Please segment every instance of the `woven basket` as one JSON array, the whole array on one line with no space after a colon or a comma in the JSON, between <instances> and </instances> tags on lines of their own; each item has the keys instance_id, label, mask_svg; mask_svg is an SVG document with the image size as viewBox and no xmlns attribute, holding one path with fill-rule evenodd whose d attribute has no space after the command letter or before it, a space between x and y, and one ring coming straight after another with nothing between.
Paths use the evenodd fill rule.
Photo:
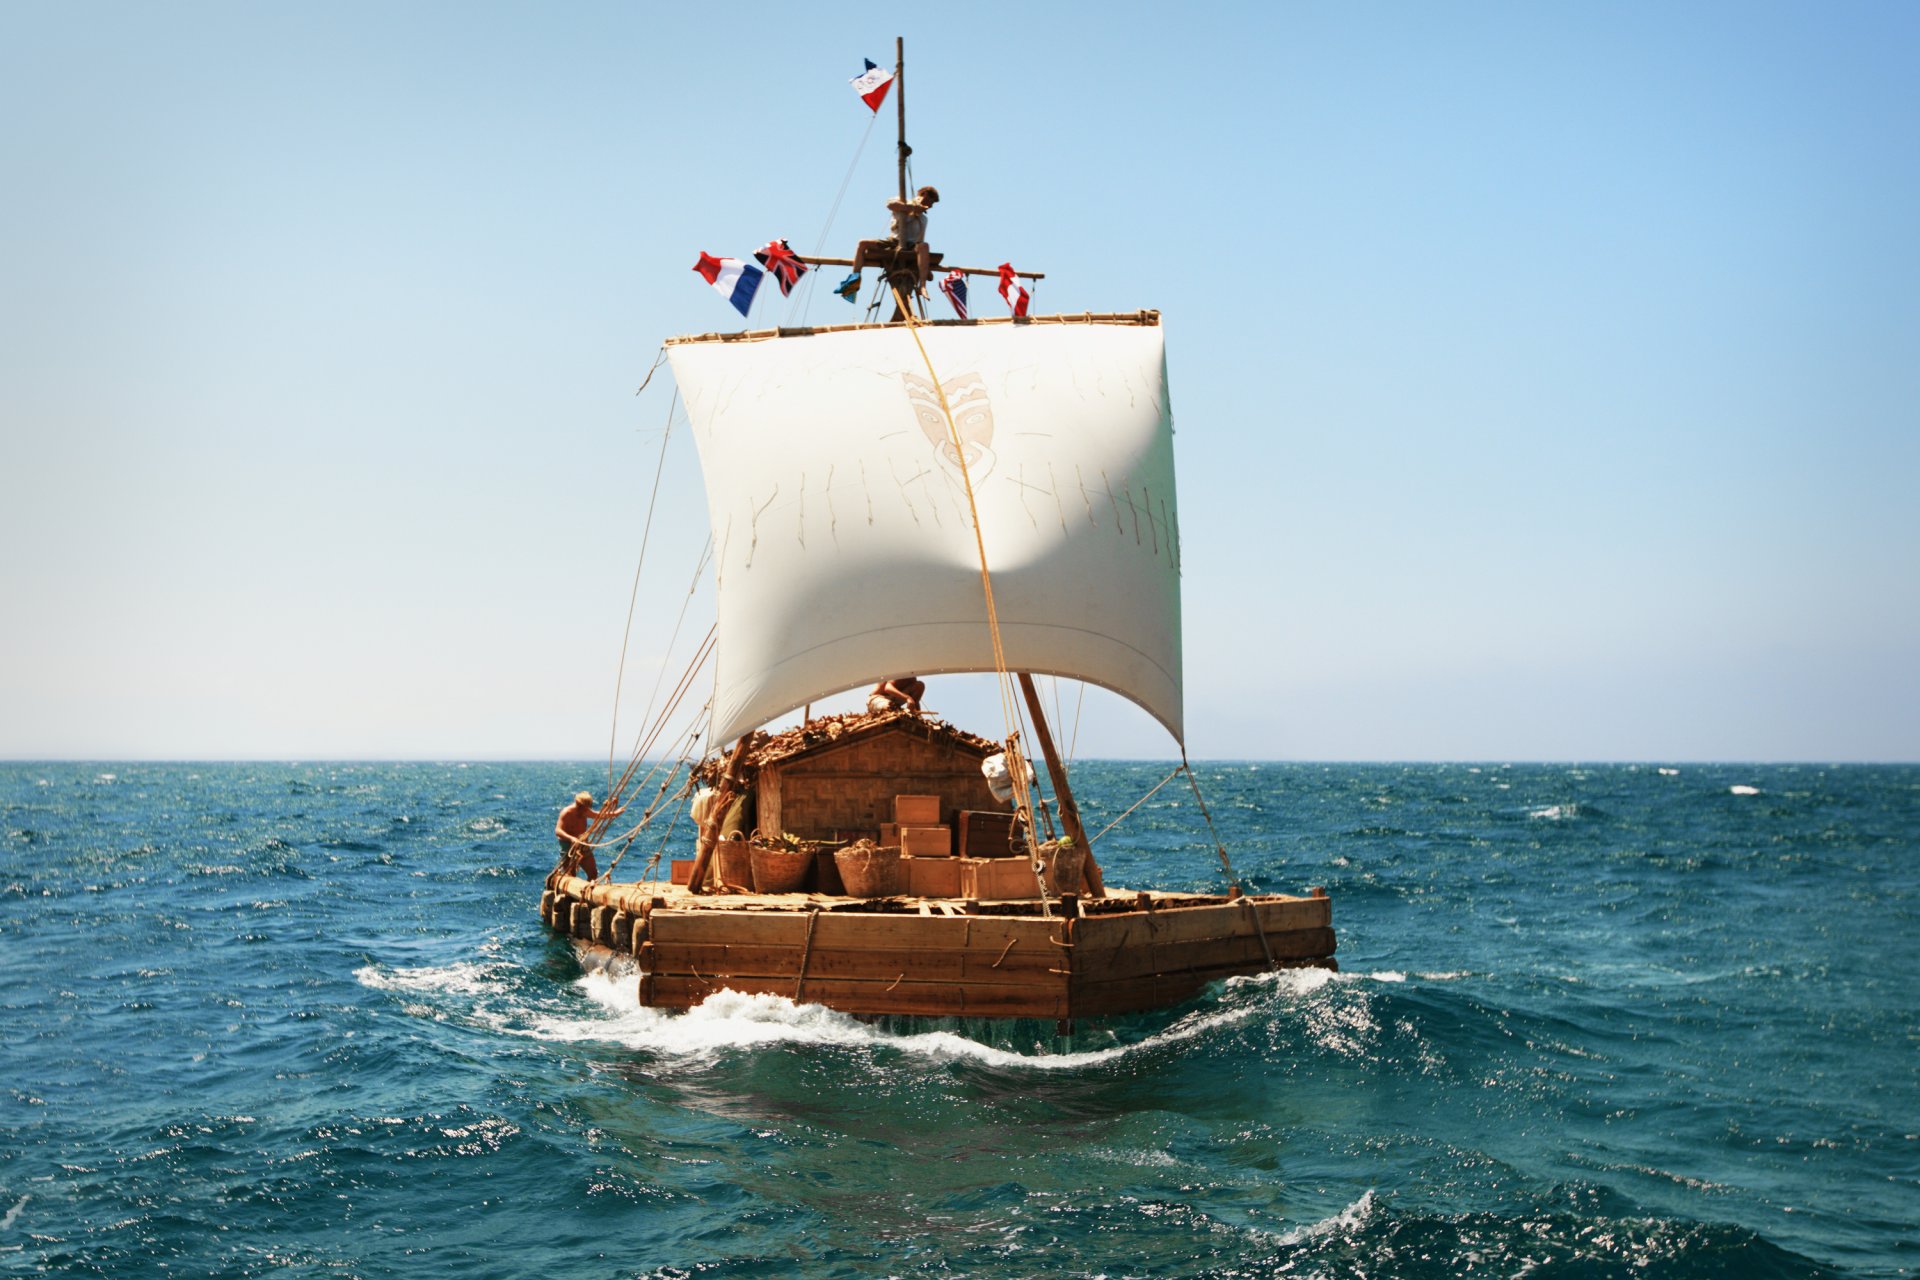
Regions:
<instances>
[{"instance_id":1,"label":"woven basket","mask_svg":"<svg viewBox=\"0 0 1920 1280\"><path fill-rule=\"evenodd\" d=\"M721 839L716 843L714 857L715 872L722 888L752 892L754 887L752 859L748 842L744 837L737 836Z\"/></svg>"},{"instance_id":2,"label":"woven basket","mask_svg":"<svg viewBox=\"0 0 1920 1280\"><path fill-rule=\"evenodd\" d=\"M835 854L835 862L847 894L851 897L872 898L898 895L904 891L904 866L900 849L867 846L841 850Z\"/></svg>"},{"instance_id":3,"label":"woven basket","mask_svg":"<svg viewBox=\"0 0 1920 1280\"><path fill-rule=\"evenodd\" d=\"M755 843L750 846L752 878L755 891L761 894L782 894L802 891L814 854L806 850L767 846Z\"/></svg>"}]
</instances>

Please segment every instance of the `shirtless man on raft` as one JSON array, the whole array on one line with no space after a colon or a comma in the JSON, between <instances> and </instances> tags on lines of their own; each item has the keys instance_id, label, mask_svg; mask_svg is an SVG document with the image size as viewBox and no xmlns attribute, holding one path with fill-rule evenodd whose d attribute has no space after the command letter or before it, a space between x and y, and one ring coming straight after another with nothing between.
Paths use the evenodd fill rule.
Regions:
<instances>
[{"instance_id":1,"label":"shirtless man on raft","mask_svg":"<svg viewBox=\"0 0 1920 1280\"><path fill-rule=\"evenodd\" d=\"M590 823L602 817L615 817L624 812L623 806L605 810L594 810L592 793L583 791L576 794L571 804L561 810L555 825L555 833L559 843L563 867L589 880L597 879L599 873L592 849L584 839Z\"/></svg>"},{"instance_id":2,"label":"shirtless man on raft","mask_svg":"<svg viewBox=\"0 0 1920 1280\"><path fill-rule=\"evenodd\" d=\"M925 691L925 683L910 675L880 682L869 694L867 706L869 714L894 709L902 709L918 714L921 710L921 700Z\"/></svg>"}]
</instances>

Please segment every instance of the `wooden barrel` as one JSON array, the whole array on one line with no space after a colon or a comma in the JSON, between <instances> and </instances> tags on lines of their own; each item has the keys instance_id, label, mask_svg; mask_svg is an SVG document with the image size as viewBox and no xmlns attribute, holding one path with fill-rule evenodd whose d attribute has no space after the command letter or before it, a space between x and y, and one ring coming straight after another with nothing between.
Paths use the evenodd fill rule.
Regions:
<instances>
[{"instance_id":1,"label":"wooden barrel","mask_svg":"<svg viewBox=\"0 0 1920 1280\"><path fill-rule=\"evenodd\" d=\"M763 894L782 894L802 891L814 855L809 851L752 844L749 850L754 891Z\"/></svg>"},{"instance_id":2,"label":"wooden barrel","mask_svg":"<svg viewBox=\"0 0 1920 1280\"><path fill-rule=\"evenodd\" d=\"M835 856L835 862L848 896L866 898L893 896L903 892L904 865L899 848L866 847L838 851Z\"/></svg>"},{"instance_id":3,"label":"wooden barrel","mask_svg":"<svg viewBox=\"0 0 1920 1280\"><path fill-rule=\"evenodd\" d=\"M1055 896L1080 892L1086 850L1077 844L1063 847L1050 841L1042 853L1048 891Z\"/></svg>"}]
</instances>

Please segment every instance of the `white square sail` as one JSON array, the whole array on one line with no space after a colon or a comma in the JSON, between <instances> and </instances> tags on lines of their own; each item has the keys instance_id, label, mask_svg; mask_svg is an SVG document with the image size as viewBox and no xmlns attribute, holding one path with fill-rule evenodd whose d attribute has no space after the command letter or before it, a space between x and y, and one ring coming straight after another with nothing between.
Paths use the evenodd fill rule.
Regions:
<instances>
[{"instance_id":1,"label":"white square sail","mask_svg":"<svg viewBox=\"0 0 1920 1280\"><path fill-rule=\"evenodd\" d=\"M993 671L995 663L965 482L971 480L1008 669L1067 676L1114 690L1145 708L1179 740L1183 734L1177 506L1162 332L1155 323L1127 322L930 325L914 334L901 325L751 339L677 340L668 350L700 451L716 548L719 599L714 742L727 741L809 701L893 675ZM955 452L943 396L964 449Z\"/></svg>"}]
</instances>

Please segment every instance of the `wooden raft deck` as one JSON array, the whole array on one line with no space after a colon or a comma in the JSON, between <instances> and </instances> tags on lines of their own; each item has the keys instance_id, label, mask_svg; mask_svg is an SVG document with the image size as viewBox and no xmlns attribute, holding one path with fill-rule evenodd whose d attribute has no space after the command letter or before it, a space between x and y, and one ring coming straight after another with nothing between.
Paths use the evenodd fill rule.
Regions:
<instances>
[{"instance_id":1,"label":"wooden raft deck","mask_svg":"<svg viewBox=\"0 0 1920 1280\"><path fill-rule=\"evenodd\" d=\"M1337 967L1328 897L1113 893L1105 899L1062 899L1046 917L1037 901L980 902L921 898L858 899L820 895L697 895L660 883L601 884L569 876L542 895L542 919L569 936L637 958L642 1005L688 1009L719 990L775 994L856 1014L1072 1019L1134 1012L1178 1003L1214 980L1278 967Z\"/></svg>"}]
</instances>

